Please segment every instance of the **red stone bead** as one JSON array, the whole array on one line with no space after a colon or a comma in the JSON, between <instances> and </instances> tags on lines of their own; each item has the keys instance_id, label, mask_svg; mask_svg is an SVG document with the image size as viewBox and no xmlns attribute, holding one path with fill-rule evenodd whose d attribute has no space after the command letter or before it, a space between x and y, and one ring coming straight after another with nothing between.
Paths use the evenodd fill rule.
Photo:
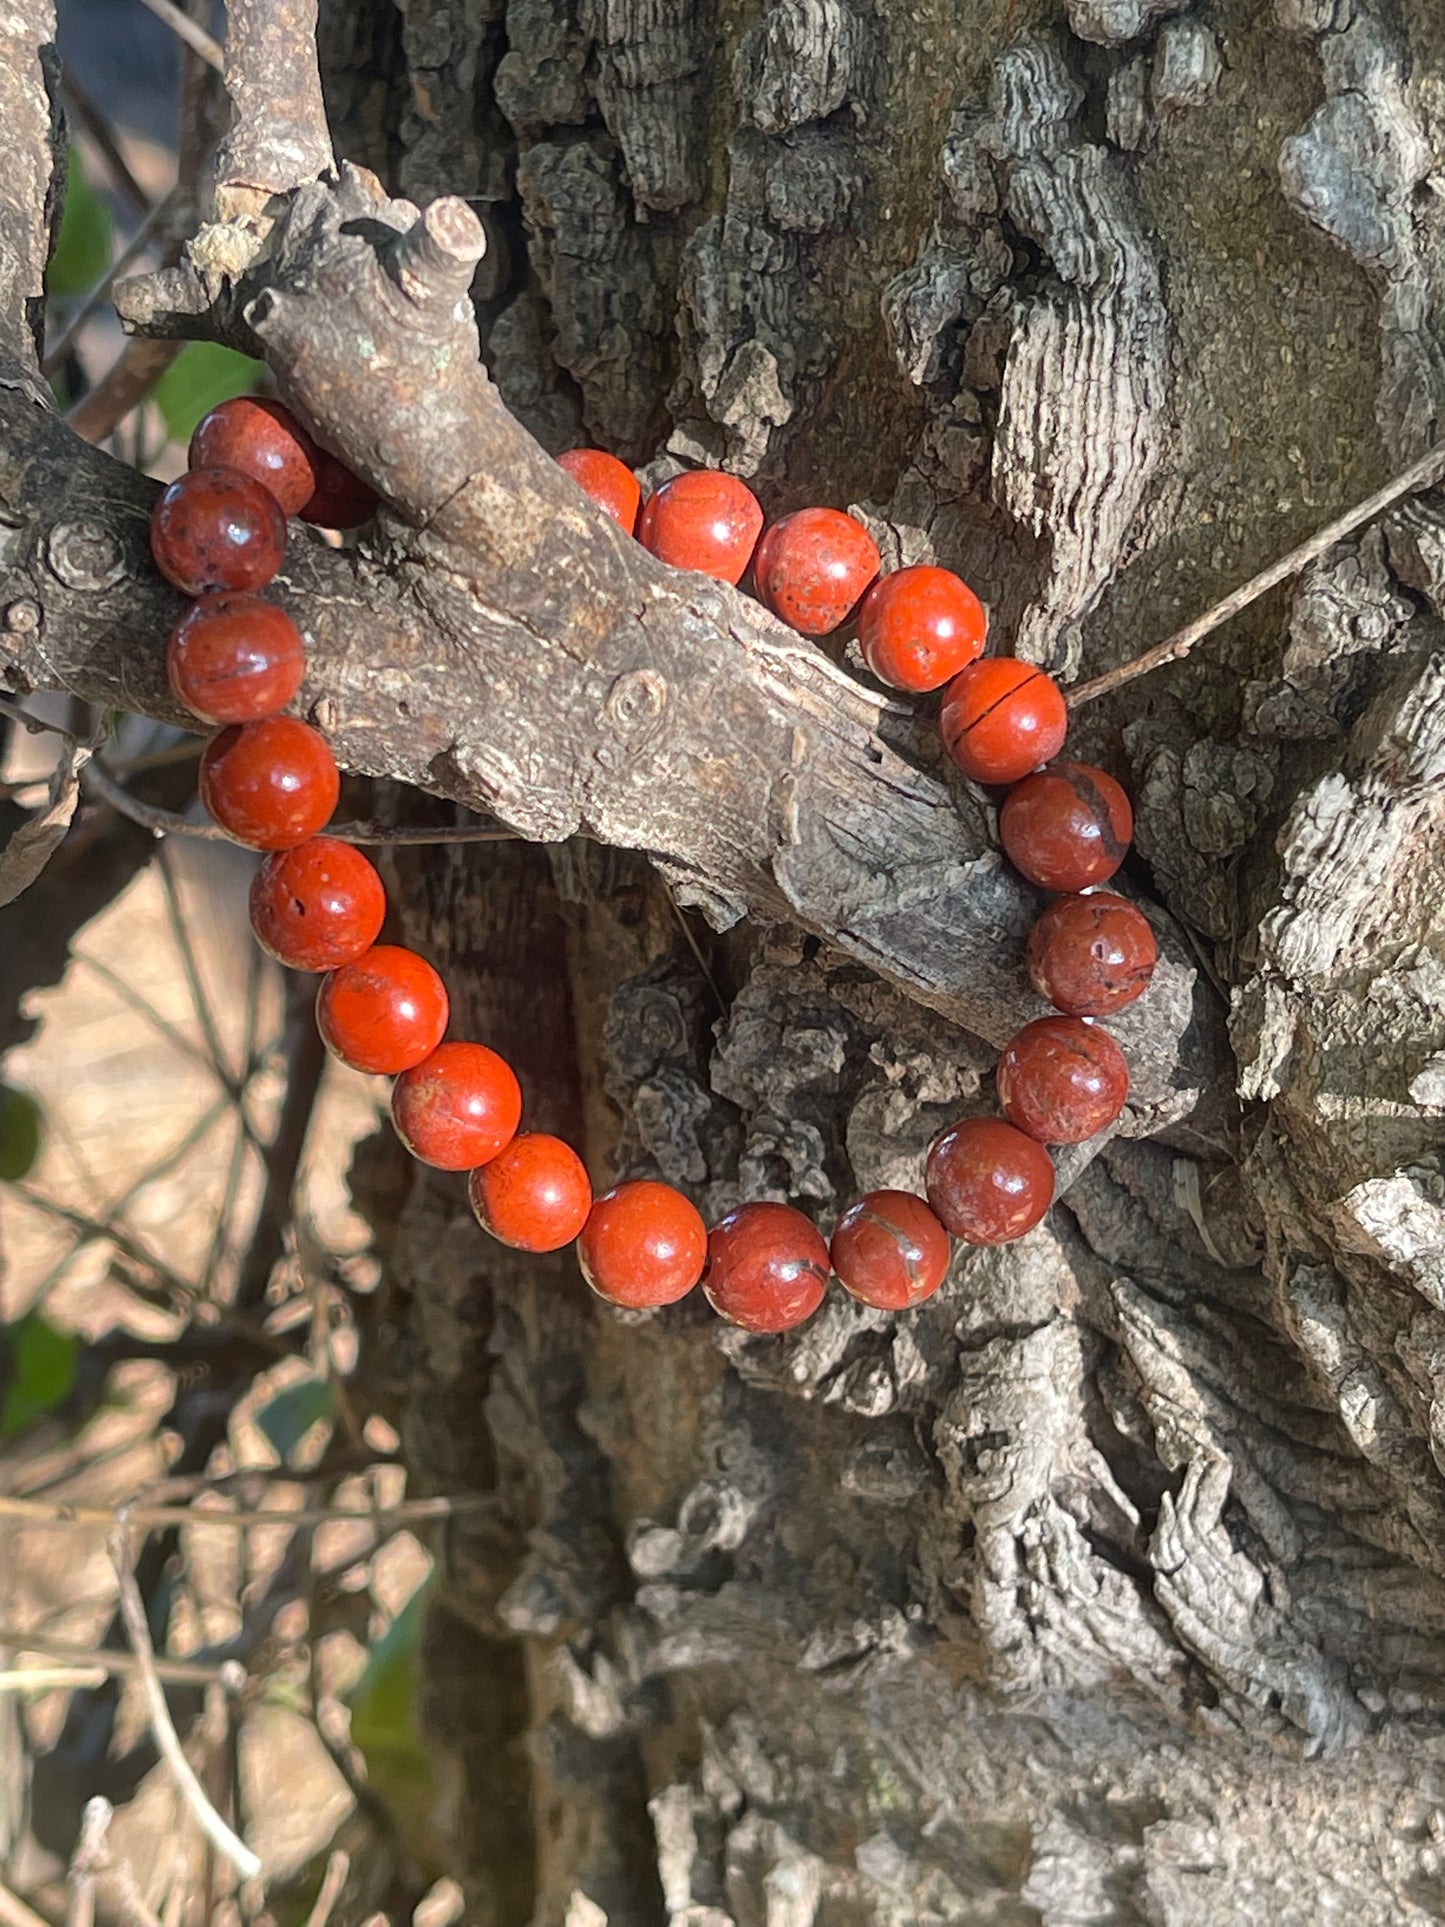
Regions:
<instances>
[{"instance_id":1,"label":"red stone bead","mask_svg":"<svg viewBox=\"0 0 1445 1927\"><path fill-rule=\"evenodd\" d=\"M939 688L982 654L987 634L987 613L976 595L955 573L934 566L914 566L884 576L868 591L859 613L858 638L863 658L874 675L892 687L919 694Z\"/></svg>"},{"instance_id":2,"label":"red stone bead","mask_svg":"<svg viewBox=\"0 0 1445 1927\"><path fill-rule=\"evenodd\" d=\"M532 1132L517 1137L493 1160L471 1173L468 1188L472 1209L482 1227L504 1244L527 1252L550 1252L571 1243L583 1230L592 1202L591 1188L583 1162L569 1145L554 1136Z\"/></svg>"},{"instance_id":3,"label":"red stone bead","mask_svg":"<svg viewBox=\"0 0 1445 1927\"><path fill-rule=\"evenodd\" d=\"M273 495L260 483L237 470L218 467L192 470L167 486L151 513L150 538L153 557L162 574L181 591L193 596L216 590L257 590L272 580L280 569L286 549L287 521Z\"/></svg>"},{"instance_id":4,"label":"red stone bead","mask_svg":"<svg viewBox=\"0 0 1445 1927\"><path fill-rule=\"evenodd\" d=\"M298 512L301 519L311 524L337 530L353 529L371 520L378 506L378 498L373 490L328 451L317 446L315 452L316 486L311 496Z\"/></svg>"},{"instance_id":5,"label":"red stone bead","mask_svg":"<svg viewBox=\"0 0 1445 1927\"><path fill-rule=\"evenodd\" d=\"M254 721L284 709L298 693L304 673L305 655L301 634L284 610L257 595L237 592L206 595L195 602L173 631L167 648L167 673L176 697L204 721L220 724Z\"/></svg>"},{"instance_id":6,"label":"red stone bead","mask_svg":"<svg viewBox=\"0 0 1445 1927\"><path fill-rule=\"evenodd\" d=\"M629 536L635 531L641 500L640 486L631 470L617 458L603 451L590 448L579 448L558 456L558 463L601 508L617 522Z\"/></svg>"},{"instance_id":7,"label":"red stone bead","mask_svg":"<svg viewBox=\"0 0 1445 1927\"><path fill-rule=\"evenodd\" d=\"M816 1311L824 1299L830 1266L829 1249L815 1226L801 1213L777 1202L746 1203L725 1216L709 1233L707 1266L703 1281L704 1292L716 1312L730 1322L754 1332L780 1332L801 1324Z\"/></svg>"},{"instance_id":8,"label":"red stone bead","mask_svg":"<svg viewBox=\"0 0 1445 1927\"><path fill-rule=\"evenodd\" d=\"M879 572L880 554L871 534L853 517L829 508L805 508L783 517L764 532L754 555L754 580L759 598L769 610L805 636L824 636L841 626Z\"/></svg>"},{"instance_id":9,"label":"red stone bead","mask_svg":"<svg viewBox=\"0 0 1445 1927\"><path fill-rule=\"evenodd\" d=\"M299 513L316 489L316 445L294 416L280 402L264 397L238 397L219 404L202 419L192 435L188 457L190 469L225 466L242 472L267 487L287 517Z\"/></svg>"},{"instance_id":10,"label":"red stone bead","mask_svg":"<svg viewBox=\"0 0 1445 1927\"><path fill-rule=\"evenodd\" d=\"M1010 1121L1028 1136L1045 1143L1070 1144L1083 1142L1113 1122L1122 1110L1129 1092L1129 1072L1124 1054L1111 1034L1096 1025L1071 1016L1050 1016L1025 1025L1006 1046L997 1065L998 1097Z\"/></svg>"},{"instance_id":11,"label":"red stone bead","mask_svg":"<svg viewBox=\"0 0 1445 1927\"><path fill-rule=\"evenodd\" d=\"M996 1245L1021 1237L1044 1217L1054 1197L1054 1169L1043 1146L1000 1118L982 1116L964 1119L941 1134L930 1149L925 1173L928 1201L947 1230L964 1241L980 1245Z\"/></svg>"},{"instance_id":12,"label":"red stone bead","mask_svg":"<svg viewBox=\"0 0 1445 1927\"><path fill-rule=\"evenodd\" d=\"M647 549L671 567L700 572L735 585L745 571L763 527L763 513L754 495L740 479L719 471L699 470L682 473L662 486L644 505L638 527L638 538Z\"/></svg>"},{"instance_id":13,"label":"red stone bead","mask_svg":"<svg viewBox=\"0 0 1445 1927\"><path fill-rule=\"evenodd\" d=\"M1108 880L1124 860L1132 834L1133 818L1128 798L1119 784L1102 769L1064 761L1026 778L1010 791L999 814L999 835L1007 856L1028 879L1046 890L1076 892Z\"/></svg>"},{"instance_id":14,"label":"red stone bead","mask_svg":"<svg viewBox=\"0 0 1445 1927\"><path fill-rule=\"evenodd\" d=\"M516 1075L503 1058L482 1044L460 1041L440 1044L429 1056L399 1077L393 1088L391 1108L395 1129L413 1155L430 1166L449 1171L470 1170L490 1162L513 1140L521 1120L522 1094Z\"/></svg>"},{"instance_id":15,"label":"red stone bead","mask_svg":"<svg viewBox=\"0 0 1445 1927\"><path fill-rule=\"evenodd\" d=\"M1061 691L1051 678L1035 666L1011 657L990 657L969 664L950 683L943 702L939 724L947 751L964 774L978 783L998 785L1016 782L1060 751L1067 732L1067 712Z\"/></svg>"},{"instance_id":16,"label":"red stone bead","mask_svg":"<svg viewBox=\"0 0 1445 1927\"><path fill-rule=\"evenodd\" d=\"M340 784L336 763L325 740L307 724L288 717L273 717L222 730L206 747L199 762L198 789L202 804L215 822L237 842L259 850L282 850L301 844L325 827L336 807Z\"/></svg>"},{"instance_id":17,"label":"red stone bead","mask_svg":"<svg viewBox=\"0 0 1445 1927\"><path fill-rule=\"evenodd\" d=\"M384 922L386 902L382 881L373 864L356 848L330 837L316 836L293 848L271 854L259 865L250 884L249 906L252 931L264 950L287 968L313 972L330 971L355 960L374 944Z\"/></svg>"},{"instance_id":18,"label":"red stone bead","mask_svg":"<svg viewBox=\"0 0 1445 1927\"><path fill-rule=\"evenodd\" d=\"M935 1214L920 1197L900 1190L882 1189L865 1195L846 1210L837 1221L830 1246L832 1268L848 1291L865 1304L889 1311L909 1310L935 1293L946 1275L951 1255L950 1239Z\"/></svg>"},{"instance_id":19,"label":"red stone bead","mask_svg":"<svg viewBox=\"0 0 1445 1927\"><path fill-rule=\"evenodd\" d=\"M317 1023L324 1043L339 1059L358 1071L394 1075L407 1071L432 1054L444 1035L449 1015L449 998L440 976L428 962L413 951L398 946L377 945L324 977L317 997Z\"/></svg>"},{"instance_id":20,"label":"red stone bead","mask_svg":"<svg viewBox=\"0 0 1445 1927\"><path fill-rule=\"evenodd\" d=\"M1059 1010L1073 1016L1102 1016L1130 1004L1148 987L1157 959L1157 942L1148 920L1132 903L1110 892L1096 891L1086 895L1064 895L1048 905L1035 924L1027 942L1027 968L1033 987Z\"/></svg>"},{"instance_id":21,"label":"red stone bead","mask_svg":"<svg viewBox=\"0 0 1445 1927\"><path fill-rule=\"evenodd\" d=\"M577 1244L583 1278L600 1297L626 1308L656 1307L676 1302L693 1289L701 1277L707 1255L707 1232L702 1218L690 1201L672 1187L648 1179L621 1184L595 1201Z\"/></svg>"}]
</instances>

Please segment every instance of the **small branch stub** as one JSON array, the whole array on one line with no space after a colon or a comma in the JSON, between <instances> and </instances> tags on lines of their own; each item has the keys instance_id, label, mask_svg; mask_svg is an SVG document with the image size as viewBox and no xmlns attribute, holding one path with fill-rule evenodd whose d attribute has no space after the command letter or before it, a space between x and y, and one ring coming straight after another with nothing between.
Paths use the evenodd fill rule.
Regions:
<instances>
[{"instance_id":1,"label":"small branch stub","mask_svg":"<svg viewBox=\"0 0 1445 1927\"><path fill-rule=\"evenodd\" d=\"M442 301L448 308L467 293L476 267L486 252L486 233L479 219L463 199L448 195L431 203L416 223L396 240L393 258L397 281L412 302L422 308Z\"/></svg>"}]
</instances>

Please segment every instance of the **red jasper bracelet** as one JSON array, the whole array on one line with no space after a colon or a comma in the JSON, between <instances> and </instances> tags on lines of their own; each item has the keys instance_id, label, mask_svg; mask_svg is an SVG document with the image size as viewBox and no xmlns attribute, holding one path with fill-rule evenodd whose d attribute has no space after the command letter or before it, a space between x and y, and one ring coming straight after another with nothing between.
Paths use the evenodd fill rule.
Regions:
<instances>
[{"instance_id":1,"label":"red jasper bracelet","mask_svg":"<svg viewBox=\"0 0 1445 1927\"><path fill-rule=\"evenodd\" d=\"M804 1214L778 1202L743 1203L708 1231L691 1201L664 1183L634 1179L595 1199L578 1153L550 1134L520 1131L524 1096L508 1063L483 1043L445 1039L450 1007L443 979L417 952L377 942L387 907L379 873L357 849L321 834L339 799L339 774L327 742L308 724L278 713L297 695L305 668L302 639L286 613L257 594L281 568L289 513L331 528L356 527L373 513L377 499L273 400L223 402L195 430L188 473L165 489L152 516L152 552L163 575L196 600L170 637L166 666L175 695L203 722L224 725L203 751L198 788L209 814L238 842L267 853L250 886L250 919L259 944L287 968L322 973L316 1020L327 1049L356 1070L393 1076L392 1117L399 1138L420 1162L468 1175L469 1202L481 1226L513 1248L544 1253L576 1241L583 1277L608 1302L637 1310L676 1302L699 1284L718 1315L752 1332L784 1332L809 1318L824 1300L830 1271L859 1301L882 1310L911 1310L941 1287L951 1256L950 1236L978 1246L1020 1238L1048 1212L1056 1183L1046 1144L1077 1144L1111 1125L1128 1099L1128 1067L1116 1041L1094 1021L1133 1002L1148 986L1158 952L1147 918L1120 896L1097 890L1122 864L1133 828L1128 797L1102 769L1052 760L1064 746L1068 714L1057 684L1034 664L984 655L987 615L973 590L949 570L921 565L882 575L874 539L856 518L830 508L800 509L770 526L747 485L725 472L689 471L664 484L644 503L634 474L605 451L576 449L559 462L593 501L664 562L736 584L751 565L759 599L803 635L829 636L856 614L859 648L869 670L887 686L920 694L946 685L939 723L948 754L971 781L1010 788L1000 810L1000 837L1009 860L1038 887L1062 893L1040 914L1027 943L1031 984L1060 1013L1026 1025L1001 1053L996 1086L1006 1117L965 1117L937 1137L926 1160L925 1198L894 1189L871 1192L840 1214L829 1246Z\"/></svg>"}]
</instances>

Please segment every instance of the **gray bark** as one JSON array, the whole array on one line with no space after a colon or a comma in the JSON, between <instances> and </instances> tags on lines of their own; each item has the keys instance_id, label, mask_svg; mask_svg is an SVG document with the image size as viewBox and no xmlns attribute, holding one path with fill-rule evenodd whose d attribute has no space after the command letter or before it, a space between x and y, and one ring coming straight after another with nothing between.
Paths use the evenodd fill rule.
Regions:
<instances>
[{"instance_id":1,"label":"gray bark","mask_svg":"<svg viewBox=\"0 0 1445 1927\"><path fill-rule=\"evenodd\" d=\"M566 1261L524 1265L479 1243L453 1185L400 1173L383 1147L360 1170L400 1308L390 1355L419 1477L497 1491L500 1514L456 1542L428 1653L438 1755L450 1765L452 1842L480 1920L788 1927L867 1923L1437 1919L1445 1908L1445 1489L1445 850L1445 500L1423 496L1159 675L1078 713L1072 747L1116 769L1139 807L1137 888L1177 941L1174 1015L1149 1024L1204 1066L1202 1103L1165 1105L1084 1164L1046 1225L1004 1252L961 1252L939 1297L898 1319L835 1298L797 1335L752 1340L686 1305L646 1318L593 1305ZM585 432L660 474L701 457L748 474L772 511L813 499L861 506L891 559L955 565L989 601L998 642L1075 677L1128 660L1440 436L1445 42L1433 2L1250 5L886 6L795 0L735 9L437 0L405 10L392 85L368 77L395 17L337 2L320 36L337 144L417 202L456 193L481 206L492 244L475 286L485 360L508 408L550 449ZM687 883L727 932L688 946L658 874L608 843L678 855L657 826L719 713L702 657L717 646L754 696L767 632L733 597L690 593L643 660L587 631L597 661L700 693L651 825L634 750L585 785L543 725L600 716L589 657L540 687L514 668L489 727L543 761L537 817L522 821L527 781L424 753L445 722L418 666L509 663L517 626L561 664L577 585L465 524L512 485L462 463L454 474L403 477L385 566L302 557L298 593L320 616L316 691L357 764L496 808L542 839L586 823L601 841L395 867L408 932L450 966L461 1030L507 1040L543 1122L583 1131L595 1170L658 1171L717 1212L742 1195L792 1197L824 1221L860 1187L916 1183L930 1134L982 1097L997 1038L1017 1017L1017 903L987 861L985 811L965 796L928 859L967 854L946 894L899 882L937 781L899 725L897 801L857 844L838 787L808 780L784 831L763 806L741 837L710 821ZM502 427L494 431L609 609L656 574L603 542ZM766 723L749 723L750 793L776 783L783 729L818 692L851 718L836 670L802 649ZM358 602L407 621L404 689L342 627ZM323 418L307 328L274 346L280 379ZM861 941L841 878L878 878L888 942ZM825 729L826 769L862 770L881 728ZM72 609L67 681L113 673ZM363 467L378 451L336 418L330 433ZM34 678L34 644L3 645Z\"/></svg>"}]
</instances>

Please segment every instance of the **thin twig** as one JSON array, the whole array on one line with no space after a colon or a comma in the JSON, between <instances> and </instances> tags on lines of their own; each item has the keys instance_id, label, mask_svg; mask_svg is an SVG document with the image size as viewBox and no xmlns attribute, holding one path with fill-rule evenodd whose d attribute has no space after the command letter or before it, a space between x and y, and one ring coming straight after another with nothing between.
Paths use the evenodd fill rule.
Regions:
<instances>
[{"instance_id":1,"label":"thin twig","mask_svg":"<svg viewBox=\"0 0 1445 1927\"><path fill-rule=\"evenodd\" d=\"M106 1670L97 1666L56 1666L50 1667L0 1669L0 1695L80 1688L93 1689L103 1684L108 1676Z\"/></svg>"},{"instance_id":2,"label":"thin twig","mask_svg":"<svg viewBox=\"0 0 1445 1927\"><path fill-rule=\"evenodd\" d=\"M95 1912L94 1888L96 1875L105 1857L105 1837L113 1816L113 1806L103 1796L96 1796L87 1802L83 1815L79 1836L70 1864L67 1877L71 1888L71 1896L67 1914L67 1927L93 1927Z\"/></svg>"},{"instance_id":3,"label":"thin twig","mask_svg":"<svg viewBox=\"0 0 1445 1927\"><path fill-rule=\"evenodd\" d=\"M224 71L224 56L222 47L206 30L193 20L172 0L141 0L144 5L217 72Z\"/></svg>"},{"instance_id":4,"label":"thin twig","mask_svg":"<svg viewBox=\"0 0 1445 1927\"><path fill-rule=\"evenodd\" d=\"M370 1524L380 1530L429 1521L443 1521L463 1511L482 1510L495 1503L484 1494L399 1501L386 1507L329 1506L292 1510L265 1508L235 1511L175 1505L133 1506L106 1508L0 1495L0 1519L11 1518L39 1525L113 1528L121 1519L139 1528L158 1529L174 1526L228 1527L234 1529L274 1526L303 1528L338 1522Z\"/></svg>"},{"instance_id":5,"label":"thin twig","mask_svg":"<svg viewBox=\"0 0 1445 1927\"><path fill-rule=\"evenodd\" d=\"M344 1887L350 1871L350 1858L346 1852L338 1849L330 1855L325 1874L314 1905L307 1919L306 1927L326 1927L336 1903Z\"/></svg>"},{"instance_id":6,"label":"thin twig","mask_svg":"<svg viewBox=\"0 0 1445 1927\"><path fill-rule=\"evenodd\" d=\"M36 717L17 704L0 695L0 713L7 717L31 735L48 734L58 735L67 743L73 746L76 740L71 731L61 725Z\"/></svg>"},{"instance_id":7,"label":"thin twig","mask_svg":"<svg viewBox=\"0 0 1445 1927\"><path fill-rule=\"evenodd\" d=\"M157 867L161 882L168 924L181 963L191 1002L207 1048L214 1060L217 1078L226 1088L240 1092L241 1080L230 1068L225 1045L216 1022L201 974L199 960L180 898L178 881L169 849L163 844L157 852Z\"/></svg>"},{"instance_id":8,"label":"thin twig","mask_svg":"<svg viewBox=\"0 0 1445 1927\"><path fill-rule=\"evenodd\" d=\"M118 782L114 772L93 758L84 771L83 784L121 814L160 835L179 835L197 839L235 843L233 839L214 823L198 821L138 799ZM499 824L428 828L424 826L386 827L370 822L346 822L327 826L324 835L357 846L416 846L482 843L517 840L515 832Z\"/></svg>"},{"instance_id":9,"label":"thin twig","mask_svg":"<svg viewBox=\"0 0 1445 1927\"><path fill-rule=\"evenodd\" d=\"M1383 487L1318 531L1315 535L1239 587L1191 623L1132 660L1072 689L1066 699L1071 710L1094 700L1167 663L1184 658L1198 641L1231 619L1272 588L1296 574L1407 495L1431 486L1445 474L1445 442L1441 442Z\"/></svg>"},{"instance_id":10,"label":"thin twig","mask_svg":"<svg viewBox=\"0 0 1445 1927\"><path fill-rule=\"evenodd\" d=\"M27 1653L67 1663L73 1671L125 1677L139 1670L133 1654L109 1649L91 1649L79 1644L49 1638L42 1634L0 1626L0 1649L18 1653ZM229 1690L239 1690L246 1682L245 1670L234 1660L218 1664L157 1658L157 1672L169 1684L205 1686L217 1681Z\"/></svg>"},{"instance_id":11,"label":"thin twig","mask_svg":"<svg viewBox=\"0 0 1445 1927\"><path fill-rule=\"evenodd\" d=\"M144 218L120 255L86 296L58 341L48 350L42 363L42 372L48 377L63 365L86 325L108 297L116 280L122 277L149 243L156 229L168 215L177 198L178 190L172 189Z\"/></svg>"},{"instance_id":12,"label":"thin twig","mask_svg":"<svg viewBox=\"0 0 1445 1927\"><path fill-rule=\"evenodd\" d=\"M103 377L66 413L66 422L83 439L96 445L106 440L135 408L146 399L185 344L178 339L146 339L131 339Z\"/></svg>"},{"instance_id":13,"label":"thin twig","mask_svg":"<svg viewBox=\"0 0 1445 1927\"><path fill-rule=\"evenodd\" d=\"M143 216L151 211L153 200L133 173L106 117L74 73L67 67L62 78L62 90L77 117L100 151L117 187L133 204L136 212Z\"/></svg>"},{"instance_id":14,"label":"thin twig","mask_svg":"<svg viewBox=\"0 0 1445 1927\"><path fill-rule=\"evenodd\" d=\"M208 1800L185 1753L170 1714L164 1689L155 1669L155 1657L145 1609L134 1574L129 1544L128 1520L122 1515L110 1537L109 1550L118 1580L120 1610L139 1668L150 1717L151 1730L189 1808L207 1838L246 1881L260 1877L261 1859L234 1834Z\"/></svg>"},{"instance_id":15,"label":"thin twig","mask_svg":"<svg viewBox=\"0 0 1445 1927\"><path fill-rule=\"evenodd\" d=\"M52 1927L50 1923L32 1909L6 1886L0 1883L0 1927Z\"/></svg>"}]
</instances>

